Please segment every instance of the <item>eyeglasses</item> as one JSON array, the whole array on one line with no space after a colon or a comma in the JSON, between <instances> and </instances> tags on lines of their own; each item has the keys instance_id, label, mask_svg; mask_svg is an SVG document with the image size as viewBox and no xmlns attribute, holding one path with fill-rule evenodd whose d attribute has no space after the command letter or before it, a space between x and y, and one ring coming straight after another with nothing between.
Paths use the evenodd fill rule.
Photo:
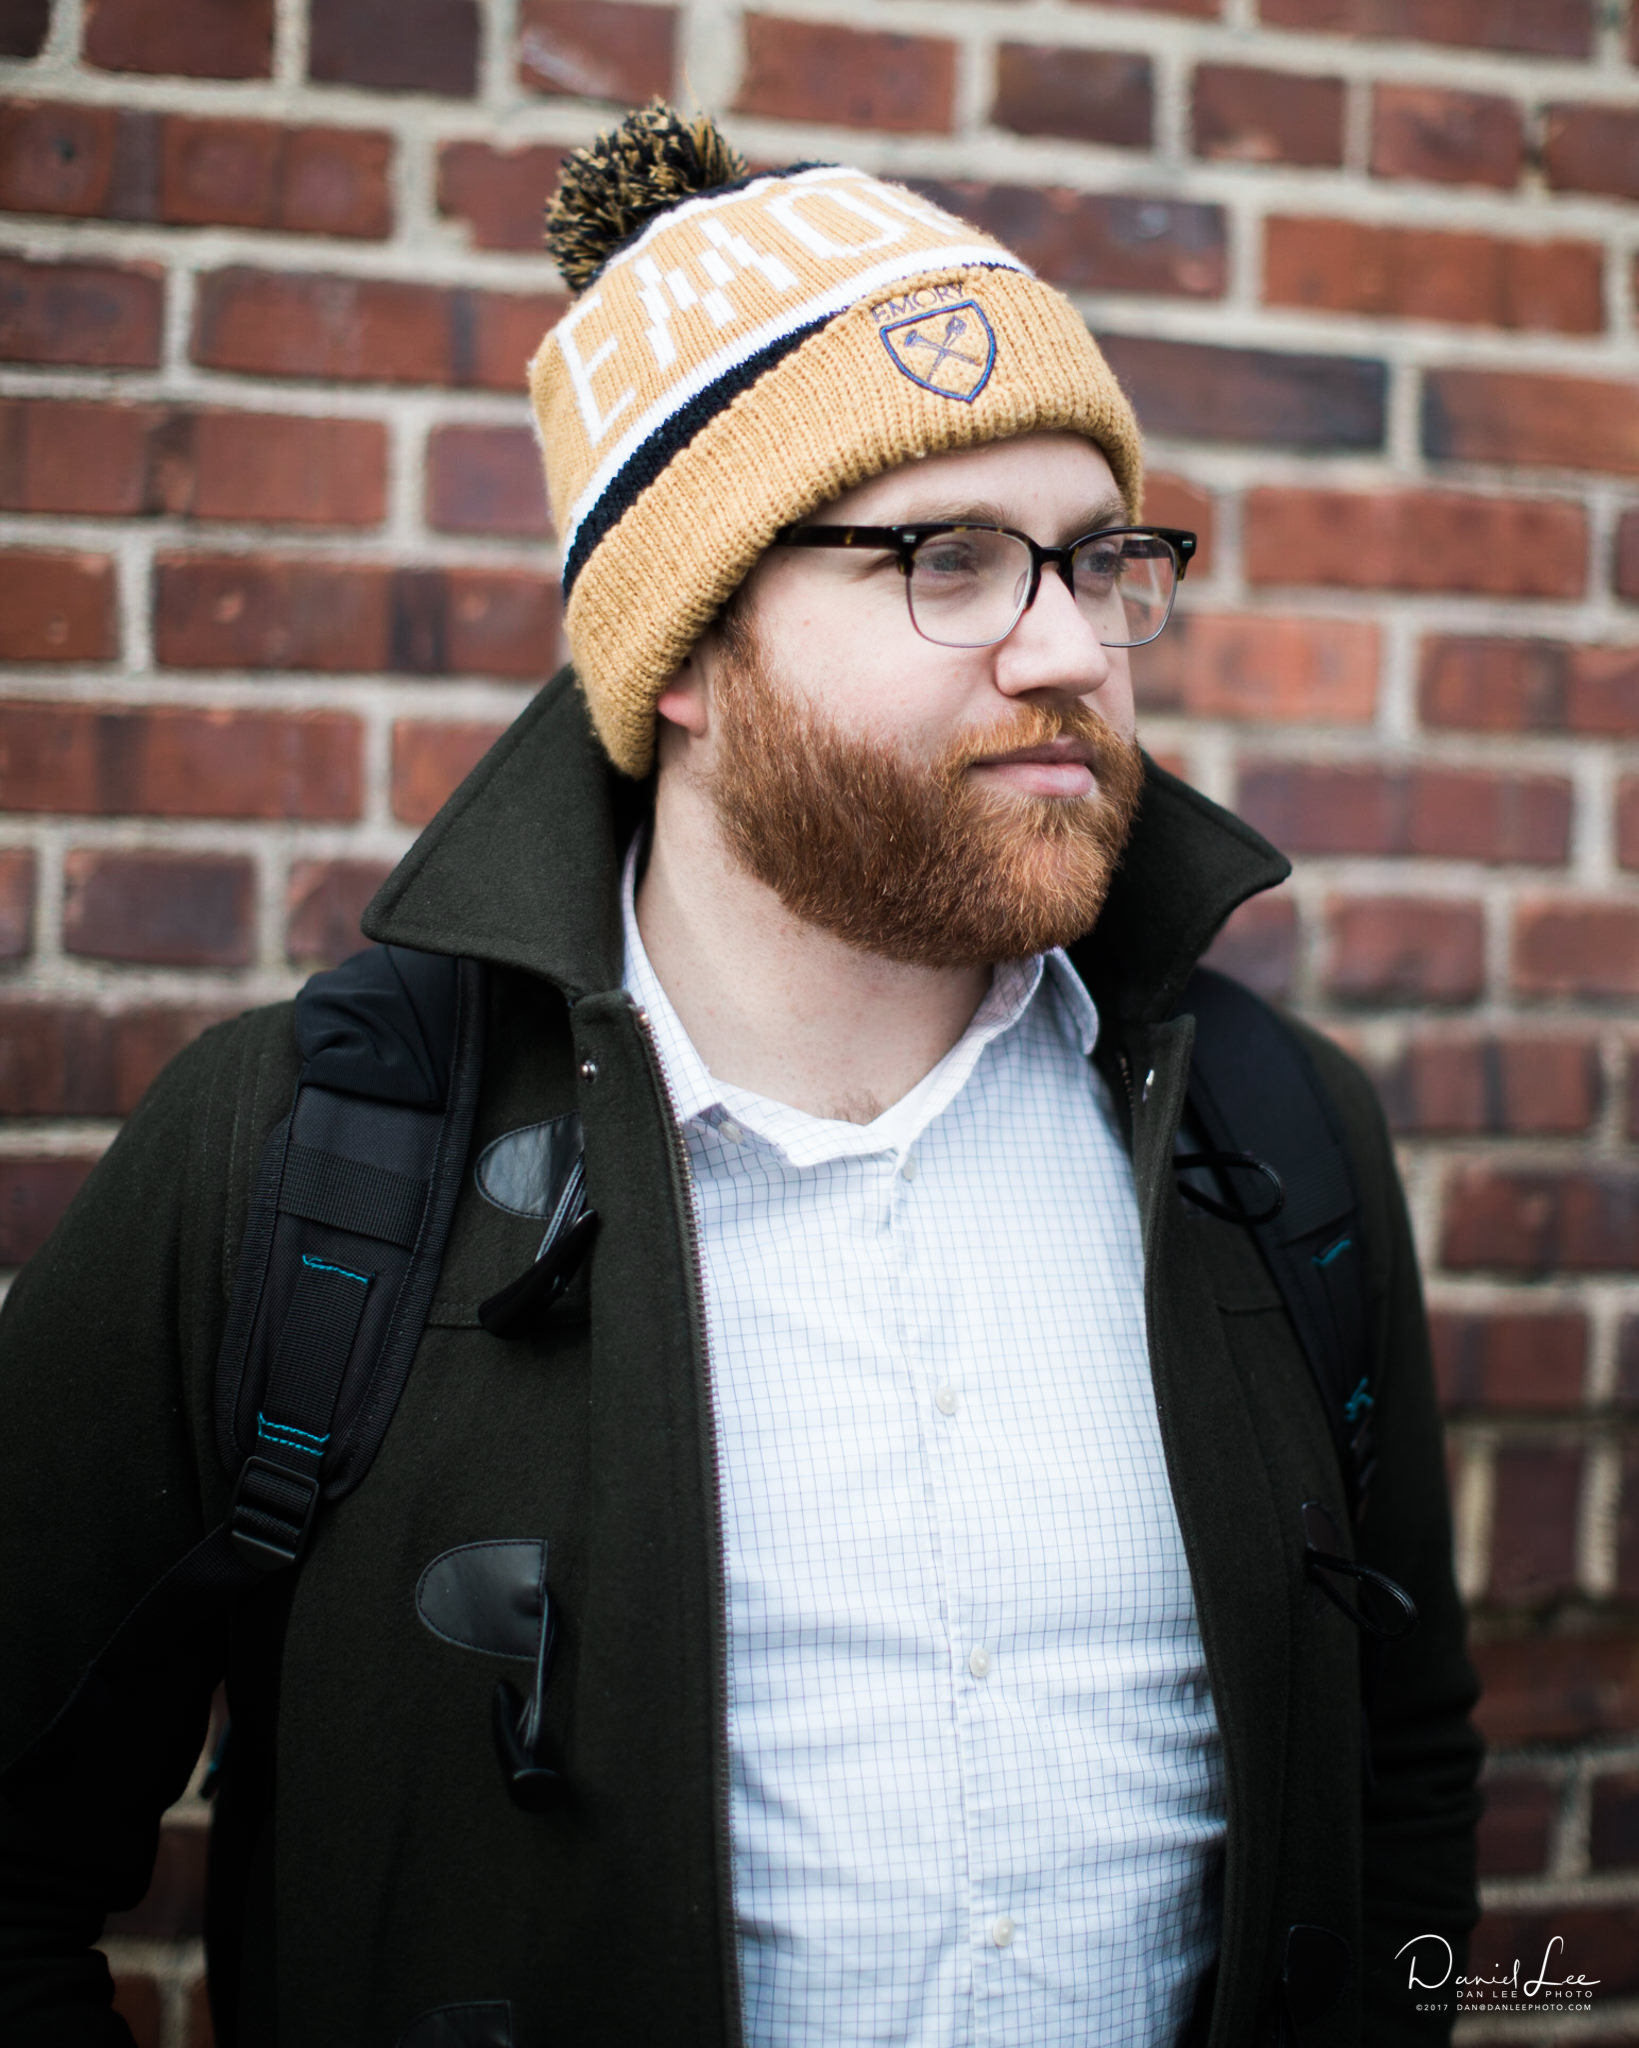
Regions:
<instances>
[{"instance_id":1,"label":"eyeglasses","mask_svg":"<svg viewBox=\"0 0 1639 2048\"><path fill-rule=\"evenodd\" d=\"M1106 647L1135 647L1156 639L1170 616L1178 585L1198 545L1194 532L1144 527L1100 529L1059 548L1044 547L1022 532L989 524L941 522L886 527L791 525L775 535L776 545L825 549L861 548L893 552L904 582L911 624L921 637L942 646L972 649L1004 641L1037 597L1043 567L1052 566Z\"/></svg>"}]
</instances>

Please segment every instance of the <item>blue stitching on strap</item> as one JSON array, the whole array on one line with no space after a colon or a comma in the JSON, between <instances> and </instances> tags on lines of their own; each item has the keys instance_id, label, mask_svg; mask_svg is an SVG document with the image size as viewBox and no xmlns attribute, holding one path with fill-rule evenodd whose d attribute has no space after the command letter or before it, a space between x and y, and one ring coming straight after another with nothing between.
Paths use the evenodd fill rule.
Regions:
<instances>
[{"instance_id":1,"label":"blue stitching on strap","mask_svg":"<svg viewBox=\"0 0 1639 2048\"><path fill-rule=\"evenodd\" d=\"M260 1437L317 1458L322 1458L324 1445L329 1442L329 1432L321 1436L298 1429L295 1425L270 1423L259 1410L257 1418L257 1432Z\"/></svg>"},{"instance_id":2,"label":"blue stitching on strap","mask_svg":"<svg viewBox=\"0 0 1639 2048\"><path fill-rule=\"evenodd\" d=\"M1362 1376L1353 1392L1345 1403L1344 1410L1347 1420L1351 1423L1357 1421L1362 1410L1373 1407L1376 1403L1368 1390L1369 1383L1366 1377Z\"/></svg>"},{"instance_id":3,"label":"blue stitching on strap","mask_svg":"<svg viewBox=\"0 0 1639 2048\"><path fill-rule=\"evenodd\" d=\"M1344 1236L1322 1252L1313 1256L1312 1263L1323 1269L1331 1264L1335 1258L1352 1245L1352 1238Z\"/></svg>"},{"instance_id":4,"label":"blue stitching on strap","mask_svg":"<svg viewBox=\"0 0 1639 2048\"><path fill-rule=\"evenodd\" d=\"M303 1253L301 1262L305 1266L318 1271L330 1272L368 1286L373 1276L359 1273L319 1259Z\"/></svg>"}]
</instances>

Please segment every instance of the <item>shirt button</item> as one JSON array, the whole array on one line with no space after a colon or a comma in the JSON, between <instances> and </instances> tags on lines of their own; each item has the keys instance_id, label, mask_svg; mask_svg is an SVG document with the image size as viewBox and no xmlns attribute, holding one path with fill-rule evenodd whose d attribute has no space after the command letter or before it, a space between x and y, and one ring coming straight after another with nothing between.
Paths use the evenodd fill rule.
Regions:
<instances>
[{"instance_id":1,"label":"shirt button","mask_svg":"<svg viewBox=\"0 0 1639 2048\"><path fill-rule=\"evenodd\" d=\"M936 1394L936 1406L943 1415L950 1416L956 1413L958 1406L958 1397L954 1388L946 1385L940 1387Z\"/></svg>"},{"instance_id":2,"label":"shirt button","mask_svg":"<svg viewBox=\"0 0 1639 2048\"><path fill-rule=\"evenodd\" d=\"M907 1153L900 1167L901 1176L908 1182L916 1178L918 1170L918 1161L915 1152L911 1151Z\"/></svg>"},{"instance_id":3,"label":"shirt button","mask_svg":"<svg viewBox=\"0 0 1639 2048\"><path fill-rule=\"evenodd\" d=\"M732 1119L726 1119L718 1125L719 1134L723 1141L731 1145L738 1145L744 1136L742 1127Z\"/></svg>"},{"instance_id":4,"label":"shirt button","mask_svg":"<svg viewBox=\"0 0 1639 2048\"><path fill-rule=\"evenodd\" d=\"M979 1645L971 1651L968 1660L968 1666L971 1673L975 1678L983 1679L988 1676L991 1668L991 1657L987 1649Z\"/></svg>"},{"instance_id":5,"label":"shirt button","mask_svg":"<svg viewBox=\"0 0 1639 2048\"><path fill-rule=\"evenodd\" d=\"M1000 1915L991 1923L990 1933L992 1941L997 1948L1005 1948L1013 1941L1016 1926L1010 1916Z\"/></svg>"}]
</instances>

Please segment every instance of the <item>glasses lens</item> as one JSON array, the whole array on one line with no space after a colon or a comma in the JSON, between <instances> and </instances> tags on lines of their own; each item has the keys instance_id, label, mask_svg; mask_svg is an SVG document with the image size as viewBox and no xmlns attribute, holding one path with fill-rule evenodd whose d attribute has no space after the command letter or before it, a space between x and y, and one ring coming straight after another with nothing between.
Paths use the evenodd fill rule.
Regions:
<instances>
[{"instance_id":1,"label":"glasses lens","mask_svg":"<svg viewBox=\"0 0 1639 2048\"><path fill-rule=\"evenodd\" d=\"M921 540L912 555L906 584L912 622L924 639L953 648L989 645L1005 637L1019 617L1029 588L1031 561L1029 550L1012 536L986 528L959 528Z\"/></svg>"},{"instance_id":2,"label":"glasses lens","mask_svg":"<svg viewBox=\"0 0 1639 2048\"><path fill-rule=\"evenodd\" d=\"M1155 638L1167 623L1176 589L1176 561L1170 544L1157 534L1138 532L1095 536L1077 550L1072 565L1077 602L1106 646L1137 646Z\"/></svg>"}]
</instances>

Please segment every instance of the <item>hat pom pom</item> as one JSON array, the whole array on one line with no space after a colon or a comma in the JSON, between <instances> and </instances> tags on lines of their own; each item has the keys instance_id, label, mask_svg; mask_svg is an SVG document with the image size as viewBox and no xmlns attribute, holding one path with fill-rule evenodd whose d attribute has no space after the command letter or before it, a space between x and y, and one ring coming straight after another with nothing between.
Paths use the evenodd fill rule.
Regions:
<instances>
[{"instance_id":1,"label":"hat pom pom","mask_svg":"<svg viewBox=\"0 0 1639 2048\"><path fill-rule=\"evenodd\" d=\"M747 165L706 115L687 120L678 110L658 98L627 116L617 127L568 156L546 213L545 243L567 285L577 293L591 283L613 255L653 218L689 196L731 184L747 175Z\"/></svg>"}]
</instances>

